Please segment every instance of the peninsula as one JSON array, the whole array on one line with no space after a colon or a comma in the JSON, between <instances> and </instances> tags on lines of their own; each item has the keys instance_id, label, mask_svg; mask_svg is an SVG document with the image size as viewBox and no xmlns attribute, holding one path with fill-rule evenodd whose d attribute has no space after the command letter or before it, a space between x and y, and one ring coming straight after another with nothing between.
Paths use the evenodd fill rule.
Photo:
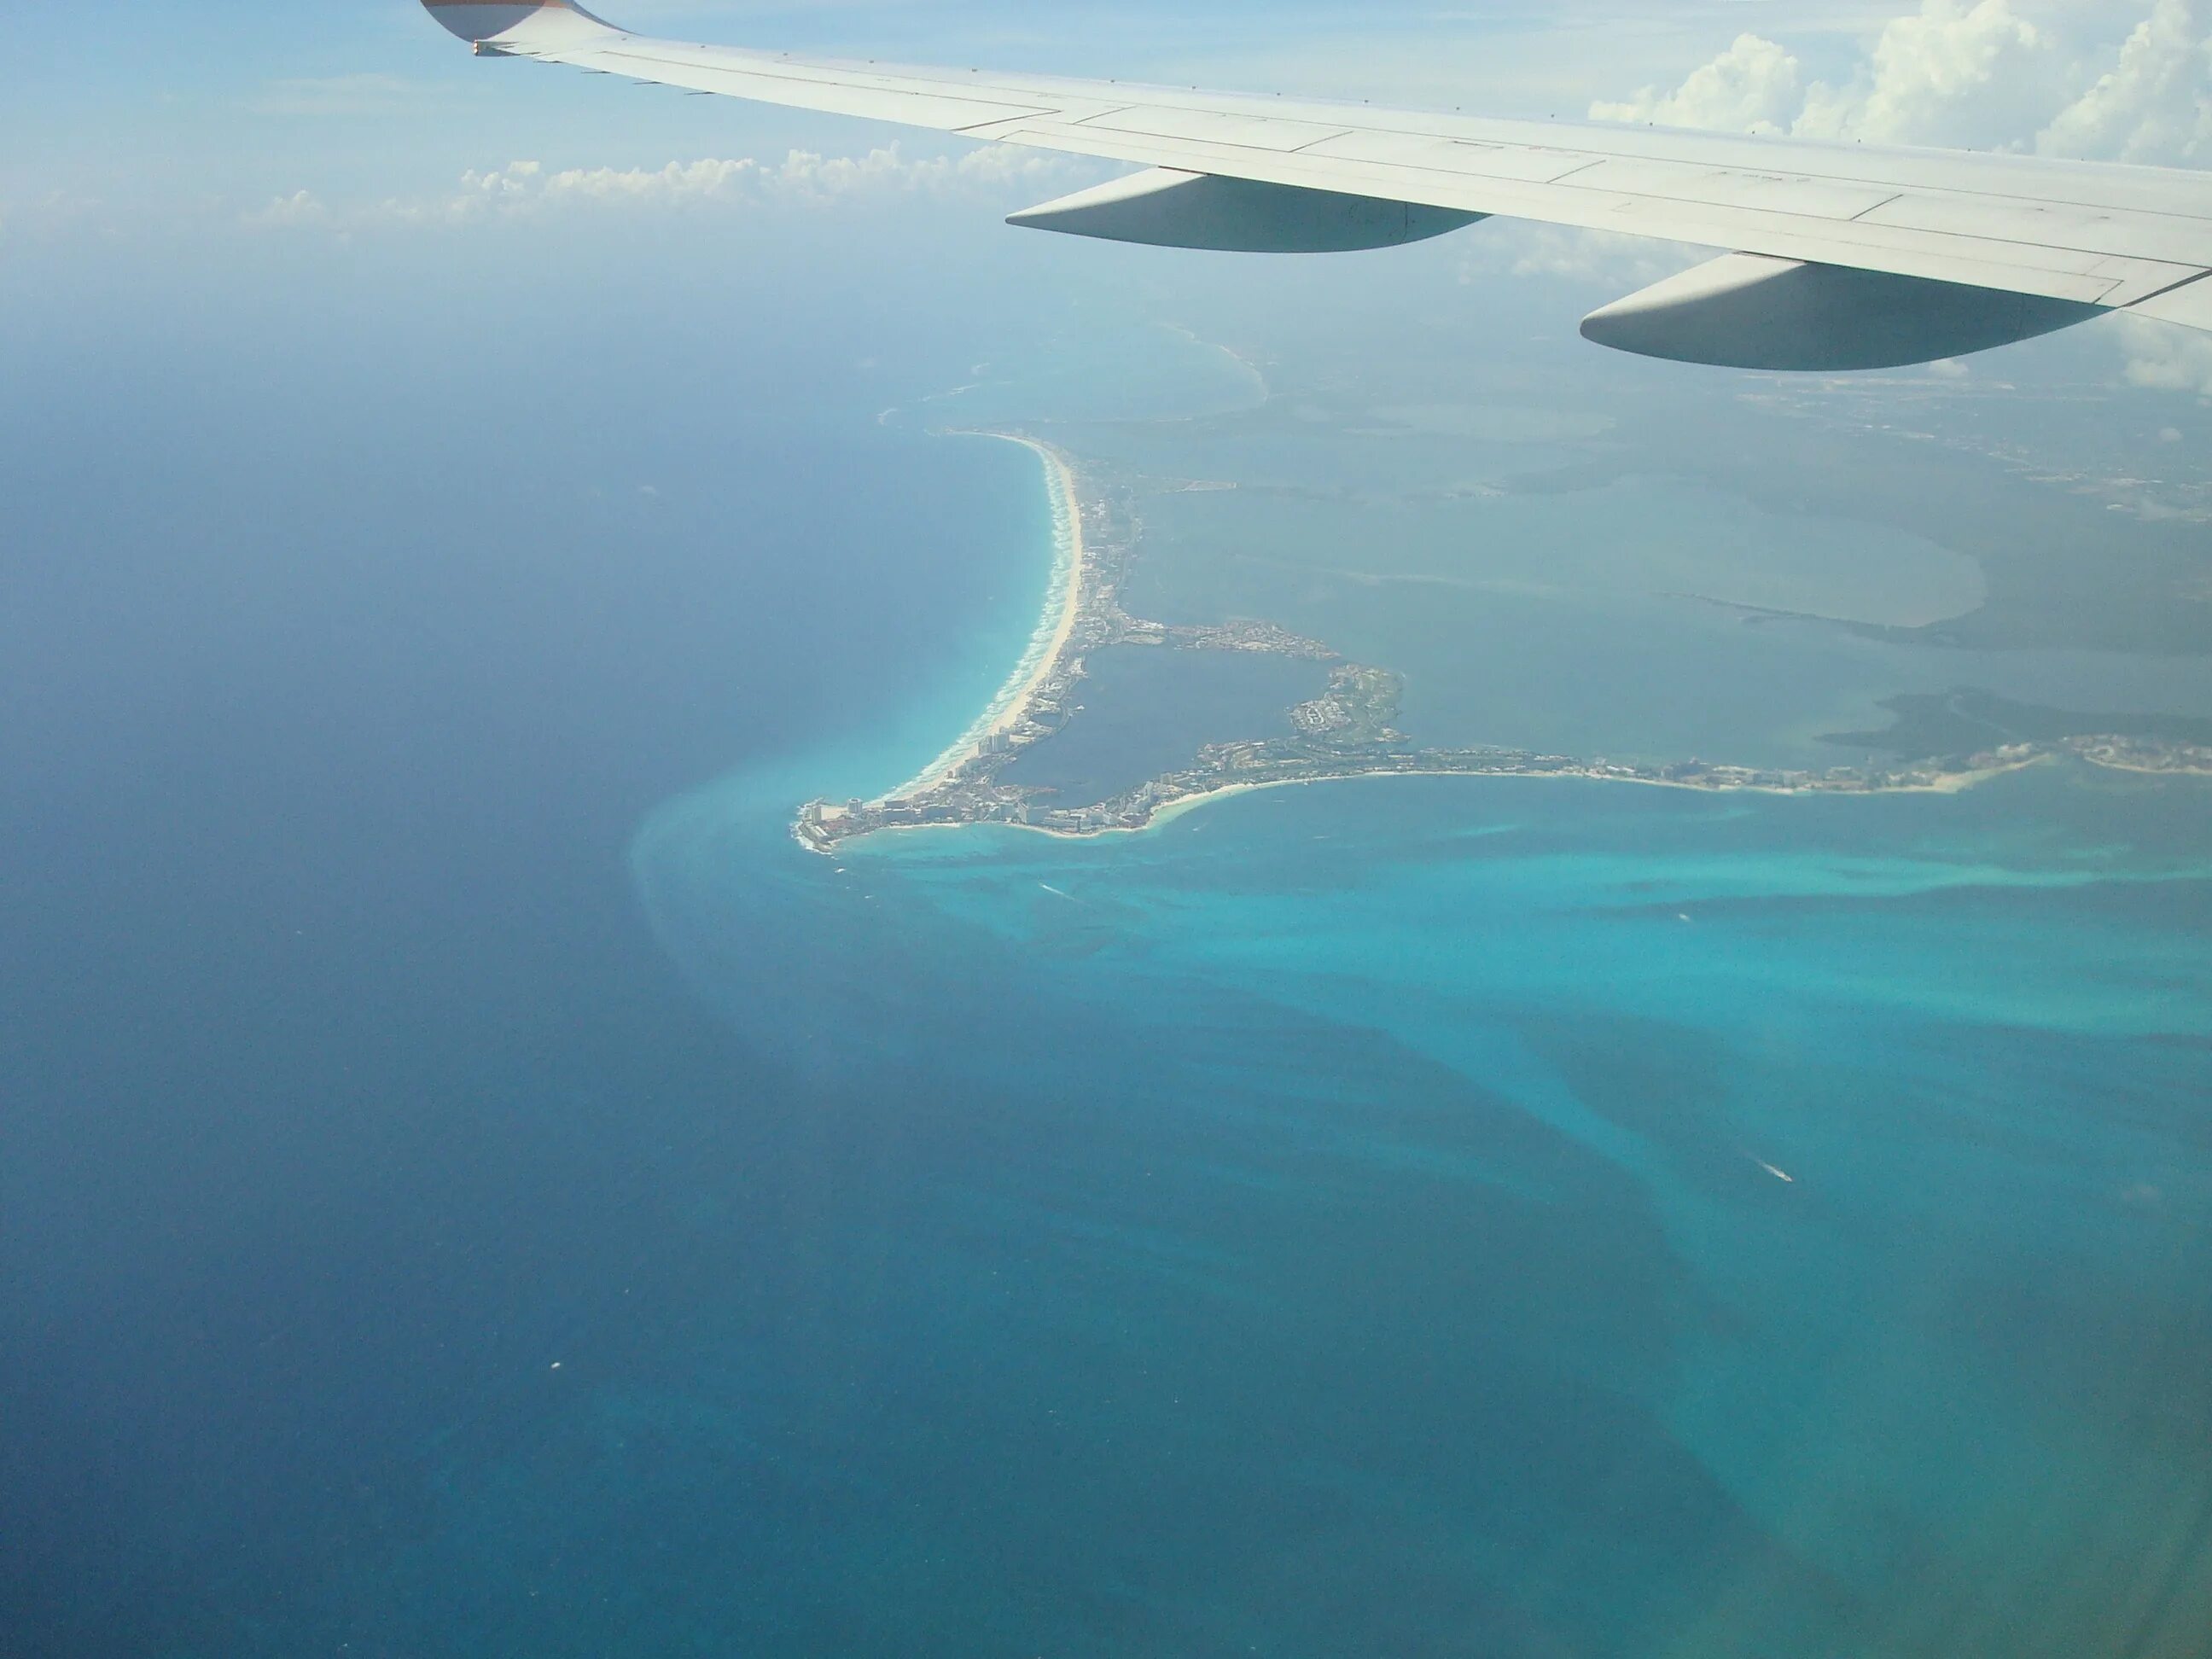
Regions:
<instances>
[{"instance_id":1,"label":"peninsula","mask_svg":"<svg viewBox=\"0 0 2212 1659\"><path fill-rule=\"evenodd\" d=\"M1025 433L968 433L1022 444L1044 465L1053 504L1056 554L1044 612L1030 647L998 696L961 738L913 780L875 799L812 800L801 808L793 831L803 846L824 854L858 836L898 830L996 823L1073 837L1139 831L1209 799L1255 789L1369 776L1427 775L1569 777L1714 792L1827 794L1954 792L2002 774L2066 756L2107 769L2148 774L2212 775L2212 746L2130 733L2039 736L2014 741L2000 728L1984 746L1943 757L1809 770L1763 769L1689 759L1663 763L1571 757L1504 747L1437 748L1415 745L1396 726L1403 682L1389 671L1346 660L1330 647L1264 621L1239 619L1212 626L1173 626L1132 616L1121 599L1142 532L1129 492L1109 489L1063 450ZM1332 665L1323 695L1287 710L1281 734L1204 744L1188 763L1103 800L1062 803L1051 790L1006 781L1014 758L1061 731L1079 711L1073 699L1092 654L1109 647L1255 653L1295 657ZM1185 489L1235 488L1200 480Z\"/></svg>"}]
</instances>

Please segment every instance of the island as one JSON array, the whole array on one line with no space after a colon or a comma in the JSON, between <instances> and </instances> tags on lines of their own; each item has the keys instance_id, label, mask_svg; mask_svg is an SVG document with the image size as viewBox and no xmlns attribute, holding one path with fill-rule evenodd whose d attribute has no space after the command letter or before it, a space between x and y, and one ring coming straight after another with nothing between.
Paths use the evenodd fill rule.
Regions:
<instances>
[{"instance_id":1,"label":"island","mask_svg":"<svg viewBox=\"0 0 2212 1659\"><path fill-rule=\"evenodd\" d=\"M998 823L1070 837L1142 831L1206 800L1256 789L1373 776L1504 776L1575 778L1693 790L1798 795L1955 792L2002 775L2068 756L2109 769L2159 775L2212 775L2212 745L2136 730L2024 734L1984 726L1985 744L1960 752L1808 770L1763 769L1692 758L1670 762L1561 756L1507 747L1437 748L1415 745L1396 727L1403 681L1388 670L1346 660L1329 646L1256 618L1207 626L1170 625L1131 615L1121 597L1141 539L1141 526L1129 501L1092 483L1079 459L1030 433L996 431L965 433L1021 444L1043 464L1053 502L1056 556L1044 614L1029 649L997 697L962 737L915 779L875 799L811 800L800 808L793 832L802 846L825 854L860 836L926 828ZM1006 780L1015 758L1062 731L1079 711L1074 699L1091 655L1109 647L1269 653L1330 665L1323 695L1288 709L1282 735L1205 744L1188 764L1103 800L1063 805L1050 790ZM1195 491L1237 487L1202 479L1180 486ZM1879 734L1848 733L1834 740L1858 742ZM1942 702L1946 710L1960 708L1963 693ZM1917 712L1910 699L1899 701L1902 714Z\"/></svg>"}]
</instances>

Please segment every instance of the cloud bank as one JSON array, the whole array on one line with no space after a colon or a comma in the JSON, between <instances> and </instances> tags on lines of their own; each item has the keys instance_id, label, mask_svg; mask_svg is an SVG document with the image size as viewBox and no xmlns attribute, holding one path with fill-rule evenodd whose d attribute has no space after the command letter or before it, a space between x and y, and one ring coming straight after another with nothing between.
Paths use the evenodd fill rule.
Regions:
<instances>
[{"instance_id":1,"label":"cloud bank","mask_svg":"<svg viewBox=\"0 0 2212 1659\"><path fill-rule=\"evenodd\" d=\"M2152 15L2131 33L2113 67L2051 122L2038 137L2038 148L2046 153L2151 162L2212 166L2212 3L2205 0L2162 0Z\"/></svg>"},{"instance_id":2,"label":"cloud bank","mask_svg":"<svg viewBox=\"0 0 2212 1659\"><path fill-rule=\"evenodd\" d=\"M2138 318L2123 316L2107 325L2119 336L2127 356L2124 376L2130 386L2152 390L2184 392L2212 401L2212 336L2184 331Z\"/></svg>"},{"instance_id":3,"label":"cloud bank","mask_svg":"<svg viewBox=\"0 0 2212 1659\"><path fill-rule=\"evenodd\" d=\"M369 204L333 208L307 190L276 198L245 216L259 228L321 228L349 232L385 227L474 225L585 211L735 210L774 204L823 205L902 194L984 199L1066 188L1086 169L1071 159L998 145L955 156L908 157L894 143L858 156L834 157L794 149L781 161L708 158L652 168L549 168L537 161L516 161L494 171L468 171L449 193L416 198L390 198Z\"/></svg>"},{"instance_id":4,"label":"cloud bank","mask_svg":"<svg viewBox=\"0 0 2212 1659\"><path fill-rule=\"evenodd\" d=\"M2112 1L2033 7L2025 0L1924 0L1918 11L1893 19L1880 31L1863 62L1833 81L1812 76L1800 52L1749 32L1674 88L1647 88L1629 98L1592 106L1595 118L1874 143L2013 149L2051 155L2180 166L2212 166L2212 0L2154 0L2147 15Z\"/></svg>"}]
</instances>

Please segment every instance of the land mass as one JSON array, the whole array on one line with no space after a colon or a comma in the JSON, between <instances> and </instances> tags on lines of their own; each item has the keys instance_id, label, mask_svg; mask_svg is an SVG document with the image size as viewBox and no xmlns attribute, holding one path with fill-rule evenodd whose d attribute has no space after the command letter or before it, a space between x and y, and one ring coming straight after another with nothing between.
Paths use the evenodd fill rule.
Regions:
<instances>
[{"instance_id":1,"label":"land mass","mask_svg":"<svg viewBox=\"0 0 2212 1659\"><path fill-rule=\"evenodd\" d=\"M1390 671L1346 660L1330 647L1262 620L1237 620L1214 626L1173 626L1132 616L1120 599L1143 529L1127 495L1103 488L1065 451L1024 433L976 433L1024 445L1042 458L1053 495L1058 549L1053 589L1033 648L996 701L961 739L917 778L876 800L809 801L793 828L801 844L823 854L857 836L902 829L996 823L1076 837L1142 830L1205 799L1252 789L1376 775L1566 776L1698 790L1787 794L1948 792L2063 756L2127 772L2212 775L2212 723L2111 719L2098 728L1971 691L1892 700L1899 724L1886 733L1836 733L1827 740L1890 754L1893 762L1813 770L1763 769L1692 759L1659 763L1547 754L1507 747L1424 748L1396 728L1403 682ZM1080 710L1074 700L1091 655L1109 647L1280 654L1331 665L1324 694L1288 710L1283 735L1204 744L1189 763L1103 800L1064 804L1053 789L1006 781L1013 759L1060 732Z\"/></svg>"},{"instance_id":2,"label":"land mass","mask_svg":"<svg viewBox=\"0 0 2212 1659\"><path fill-rule=\"evenodd\" d=\"M2064 744L2071 740L2100 738L2172 750L2179 757L2212 744L2212 720L2169 714L2084 713L2023 703L1981 690L1964 687L1947 692L1901 695L1881 702L1894 721L1887 730L1827 734L1822 742L1905 757L1954 754L2009 744Z\"/></svg>"}]
</instances>

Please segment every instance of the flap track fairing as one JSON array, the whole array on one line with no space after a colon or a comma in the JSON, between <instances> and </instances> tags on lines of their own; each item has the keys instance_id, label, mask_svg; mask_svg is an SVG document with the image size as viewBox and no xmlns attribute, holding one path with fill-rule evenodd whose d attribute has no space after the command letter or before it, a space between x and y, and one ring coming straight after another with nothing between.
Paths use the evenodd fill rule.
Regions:
<instances>
[{"instance_id":1,"label":"flap track fairing","mask_svg":"<svg viewBox=\"0 0 2212 1659\"><path fill-rule=\"evenodd\" d=\"M1480 221L1484 215L1348 194L1170 169L1156 169L1109 182L1010 216L1009 224L1129 243L1201 250L1273 253L1336 252L1392 247L1434 237Z\"/></svg>"},{"instance_id":2,"label":"flap track fairing","mask_svg":"<svg viewBox=\"0 0 2212 1659\"><path fill-rule=\"evenodd\" d=\"M1596 343L1650 357L1730 368L1790 372L1832 372L1894 368L1955 357L2041 336L2103 314L2100 307L2079 302L1844 267L1735 252L1692 269L1593 313L1582 325L1583 336Z\"/></svg>"}]
</instances>

